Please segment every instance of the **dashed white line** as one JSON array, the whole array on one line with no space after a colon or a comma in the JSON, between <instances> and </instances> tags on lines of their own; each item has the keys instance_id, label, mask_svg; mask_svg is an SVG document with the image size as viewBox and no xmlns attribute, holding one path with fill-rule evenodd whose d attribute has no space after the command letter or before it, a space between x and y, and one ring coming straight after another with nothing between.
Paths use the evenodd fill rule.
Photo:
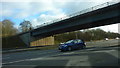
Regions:
<instances>
[{"instance_id":1,"label":"dashed white line","mask_svg":"<svg viewBox=\"0 0 120 68\"><path fill-rule=\"evenodd\" d=\"M69 52L67 53L62 53L65 54L72 54L76 52Z\"/></svg>"},{"instance_id":2,"label":"dashed white line","mask_svg":"<svg viewBox=\"0 0 120 68\"><path fill-rule=\"evenodd\" d=\"M20 60L11 62L3 63L1 64L7 64L19 62L26 61L30 60L28 59L24 59L26 60Z\"/></svg>"}]
</instances>

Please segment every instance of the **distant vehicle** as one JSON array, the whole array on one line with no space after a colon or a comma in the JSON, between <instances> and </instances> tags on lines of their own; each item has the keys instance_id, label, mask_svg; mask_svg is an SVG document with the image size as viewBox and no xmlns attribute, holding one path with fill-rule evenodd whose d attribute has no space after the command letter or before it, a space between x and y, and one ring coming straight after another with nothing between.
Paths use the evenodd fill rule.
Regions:
<instances>
[{"instance_id":1,"label":"distant vehicle","mask_svg":"<svg viewBox=\"0 0 120 68\"><path fill-rule=\"evenodd\" d=\"M104 39L107 41L110 39L106 38Z\"/></svg>"},{"instance_id":2,"label":"distant vehicle","mask_svg":"<svg viewBox=\"0 0 120 68\"><path fill-rule=\"evenodd\" d=\"M60 44L58 49L62 51L71 51L77 49L82 49L86 48L85 42L84 41L79 39L74 39L76 40L70 40L64 43Z\"/></svg>"},{"instance_id":3,"label":"distant vehicle","mask_svg":"<svg viewBox=\"0 0 120 68\"><path fill-rule=\"evenodd\" d=\"M59 44L63 44L65 43L61 43Z\"/></svg>"},{"instance_id":4,"label":"distant vehicle","mask_svg":"<svg viewBox=\"0 0 120 68\"><path fill-rule=\"evenodd\" d=\"M114 38L118 40L120 38L118 37Z\"/></svg>"}]
</instances>

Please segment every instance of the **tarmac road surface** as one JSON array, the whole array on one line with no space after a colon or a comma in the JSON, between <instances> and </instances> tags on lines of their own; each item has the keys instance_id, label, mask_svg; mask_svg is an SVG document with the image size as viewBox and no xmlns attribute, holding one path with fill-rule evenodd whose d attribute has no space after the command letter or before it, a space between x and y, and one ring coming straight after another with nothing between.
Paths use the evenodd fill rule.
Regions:
<instances>
[{"instance_id":1,"label":"tarmac road surface","mask_svg":"<svg viewBox=\"0 0 120 68\"><path fill-rule=\"evenodd\" d=\"M18 66L22 66L21 67L25 66L31 68L38 68L40 66L92 66L90 67L95 66L118 66L119 64L119 52L118 54L120 47L118 46L112 46L112 45L117 44L117 45L119 44L115 43L116 41L117 40L113 40L113 44L110 42L112 44L111 46L102 47L102 44L101 47L87 47L86 49L80 50L71 51L65 52L61 52L57 49L49 50L42 50L28 51L12 53L3 54L2 57L2 67L18 68ZM95 45L97 45L97 44L100 45L100 43L97 42L99 42L101 42L101 41L97 41ZM104 43L108 44L110 43L105 43L110 41L105 41Z\"/></svg>"}]
</instances>

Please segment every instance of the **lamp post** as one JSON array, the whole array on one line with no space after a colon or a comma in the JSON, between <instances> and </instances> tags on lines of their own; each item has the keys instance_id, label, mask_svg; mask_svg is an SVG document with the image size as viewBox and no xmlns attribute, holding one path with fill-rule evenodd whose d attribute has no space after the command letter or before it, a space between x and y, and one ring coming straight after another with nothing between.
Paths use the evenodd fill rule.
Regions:
<instances>
[{"instance_id":1,"label":"lamp post","mask_svg":"<svg viewBox=\"0 0 120 68\"><path fill-rule=\"evenodd\" d=\"M77 31L75 31L76 39L78 39L78 36Z\"/></svg>"}]
</instances>

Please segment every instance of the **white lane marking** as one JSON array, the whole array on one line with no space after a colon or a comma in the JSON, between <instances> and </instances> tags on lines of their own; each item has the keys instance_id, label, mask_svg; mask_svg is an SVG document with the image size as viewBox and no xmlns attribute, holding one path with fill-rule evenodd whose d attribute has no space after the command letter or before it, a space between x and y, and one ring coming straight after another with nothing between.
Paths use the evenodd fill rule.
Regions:
<instances>
[{"instance_id":1,"label":"white lane marking","mask_svg":"<svg viewBox=\"0 0 120 68\"><path fill-rule=\"evenodd\" d=\"M3 63L1 64L6 64L15 63L19 62L26 61L38 60L47 59L47 58L43 57L44 58L38 58L28 59L15 61ZM73 54L75 52L70 52L68 53L62 53L65 54ZM51 53L53 52L48 52ZM48 57L47 55L46 57ZM50 59L49 57L48 60L49 59ZM43 52L43 54L44 54L44 53ZM45 54L46 54L46 53L45 52ZM54 55L53 54L53 56L54 56Z\"/></svg>"},{"instance_id":2,"label":"white lane marking","mask_svg":"<svg viewBox=\"0 0 120 68\"><path fill-rule=\"evenodd\" d=\"M1 63L3 64L7 64L19 62L32 60L36 60L37 58L34 59L33 57L33 59L29 59L21 60L11 62ZM51 52L43 53L38 53L41 54L45 54L54 53L58 51L53 51L55 52ZM44 58L40 58L38 59L42 59Z\"/></svg>"},{"instance_id":3,"label":"white lane marking","mask_svg":"<svg viewBox=\"0 0 120 68\"><path fill-rule=\"evenodd\" d=\"M115 50L102 50L98 51L93 51L96 52L108 52L108 53L112 51L117 51Z\"/></svg>"},{"instance_id":4,"label":"white lane marking","mask_svg":"<svg viewBox=\"0 0 120 68\"><path fill-rule=\"evenodd\" d=\"M48 59L52 59L51 58L47 58L43 57L44 58L38 58L28 59L20 60L11 62L1 63L4 64L8 64L20 62L27 61L32 61L37 60L41 60L46 59L44 60ZM53 57L53 59L54 59L54 58Z\"/></svg>"},{"instance_id":5,"label":"white lane marking","mask_svg":"<svg viewBox=\"0 0 120 68\"><path fill-rule=\"evenodd\" d=\"M69 52L67 53L62 53L65 54L72 54L76 52Z\"/></svg>"},{"instance_id":6,"label":"white lane marking","mask_svg":"<svg viewBox=\"0 0 120 68\"><path fill-rule=\"evenodd\" d=\"M28 59L24 59L26 60L20 60L11 62L3 63L1 64L7 64L19 62L26 61L30 60Z\"/></svg>"},{"instance_id":7,"label":"white lane marking","mask_svg":"<svg viewBox=\"0 0 120 68\"><path fill-rule=\"evenodd\" d=\"M41 60L46 58L32 58L34 59L29 59L30 61L35 60Z\"/></svg>"}]
</instances>

